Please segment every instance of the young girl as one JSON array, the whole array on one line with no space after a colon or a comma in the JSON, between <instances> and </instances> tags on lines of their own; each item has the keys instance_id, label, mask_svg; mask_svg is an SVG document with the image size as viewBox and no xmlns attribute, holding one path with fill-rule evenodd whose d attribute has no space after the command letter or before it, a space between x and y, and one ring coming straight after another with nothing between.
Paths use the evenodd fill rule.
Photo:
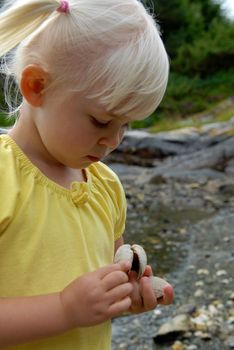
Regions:
<instances>
[{"instance_id":1,"label":"young girl","mask_svg":"<svg viewBox=\"0 0 234 350\"><path fill-rule=\"evenodd\" d=\"M147 267L144 277L138 282L126 273L130 267L128 263L113 264L114 252L123 242L126 205L123 190L117 176L100 160L118 146L130 121L146 117L154 111L162 99L166 87L168 75L168 59L154 21L138 0L71 0L67 1L47 0L18 0L0 14L0 56L7 54L8 64L6 74L11 74L19 86L23 99L16 124L7 135L0 135L0 348L44 350L108 350L111 345L111 318L127 311L142 312L155 308L157 301L150 285L151 267ZM166 285L162 304L171 304L173 297L172 286Z\"/></svg>"}]
</instances>

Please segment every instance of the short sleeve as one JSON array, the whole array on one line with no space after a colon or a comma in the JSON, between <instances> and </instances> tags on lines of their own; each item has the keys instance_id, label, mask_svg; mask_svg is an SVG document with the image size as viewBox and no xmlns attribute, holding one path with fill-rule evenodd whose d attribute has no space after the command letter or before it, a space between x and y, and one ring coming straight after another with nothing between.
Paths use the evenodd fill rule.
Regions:
<instances>
[{"instance_id":1,"label":"short sleeve","mask_svg":"<svg viewBox=\"0 0 234 350\"><path fill-rule=\"evenodd\" d=\"M96 179L99 179L95 182L99 187L99 191L103 193L106 203L108 203L108 207L110 211L111 219L113 227L113 233L115 242L121 237L124 232L125 226L127 205L126 204L126 199L123 187L116 173L106 165L101 162L99 162L90 166L90 170Z\"/></svg>"},{"instance_id":2,"label":"short sleeve","mask_svg":"<svg viewBox=\"0 0 234 350\"><path fill-rule=\"evenodd\" d=\"M118 189L116 192L116 197L118 209L118 213L115 228L115 240L118 240L123 234L125 229L126 217L127 206L126 202L126 198L124 190L122 185L119 179L117 177L117 183Z\"/></svg>"}]
</instances>

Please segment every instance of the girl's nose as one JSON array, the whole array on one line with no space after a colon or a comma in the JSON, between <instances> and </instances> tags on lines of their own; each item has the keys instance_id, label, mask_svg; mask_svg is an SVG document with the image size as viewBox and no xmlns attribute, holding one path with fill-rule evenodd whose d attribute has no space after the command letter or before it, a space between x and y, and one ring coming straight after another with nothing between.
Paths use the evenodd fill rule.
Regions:
<instances>
[{"instance_id":1,"label":"girl's nose","mask_svg":"<svg viewBox=\"0 0 234 350\"><path fill-rule=\"evenodd\" d=\"M117 148L121 141L122 141L123 135L123 131L122 129L115 132L112 131L112 132L107 135L103 135L103 137L101 137L98 143L107 147L108 148L113 149Z\"/></svg>"}]
</instances>

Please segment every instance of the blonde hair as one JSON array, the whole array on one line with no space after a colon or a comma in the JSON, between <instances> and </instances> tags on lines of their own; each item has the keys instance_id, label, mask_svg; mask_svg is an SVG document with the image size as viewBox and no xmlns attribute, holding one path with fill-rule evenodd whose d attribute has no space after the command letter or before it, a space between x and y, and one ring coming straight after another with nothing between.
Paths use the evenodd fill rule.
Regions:
<instances>
[{"instance_id":1,"label":"blonde hair","mask_svg":"<svg viewBox=\"0 0 234 350\"><path fill-rule=\"evenodd\" d=\"M64 88L87 93L87 97L98 98L107 110L133 117L137 119L145 118L155 110L161 101L167 85L169 67L167 55L154 19L138 0L69 0L69 13L61 13L56 11L61 3L56 0L19 0L12 6L0 14L0 57L8 53L11 49L16 48L10 60L10 72L16 81L20 80L22 70L29 64L37 64L49 72L51 79L51 87L60 84Z\"/></svg>"}]
</instances>

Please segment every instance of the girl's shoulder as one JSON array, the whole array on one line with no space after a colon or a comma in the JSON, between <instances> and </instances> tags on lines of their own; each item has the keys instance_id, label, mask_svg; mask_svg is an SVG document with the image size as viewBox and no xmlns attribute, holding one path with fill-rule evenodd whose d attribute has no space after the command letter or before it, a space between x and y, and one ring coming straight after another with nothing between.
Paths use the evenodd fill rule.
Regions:
<instances>
[{"instance_id":1,"label":"girl's shoulder","mask_svg":"<svg viewBox=\"0 0 234 350\"><path fill-rule=\"evenodd\" d=\"M98 162L93 164L89 167L89 169L93 175L94 174L99 178L101 178L108 181L112 181L120 183L119 177L118 176L109 166L102 162Z\"/></svg>"},{"instance_id":2,"label":"girl's shoulder","mask_svg":"<svg viewBox=\"0 0 234 350\"><path fill-rule=\"evenodd\" d=\"M89 166L89 173L91 174L92 182L98 189L102 191L103 190L109 194L112 198L112 199L118 206L121 202L122 206L126 201L124 189L118 176L111 168L102 162L97 162Z\"/></svg>"},{"instance_id":3,"label":"girl's shoulder","mask_svg":"<svg viewBox=\"0 0 234 350\"><path fill-rule=\"evenodd\" d=\"M117 174L107 165L102 162L98 162L89 166L89 171L92 177L92 181L95 183L99 183L100 184L104 187L112 189L117 193L118 193L122 196L124 196L124 194L123 187L119 178Z\"/></svg>"}]
</instances>

